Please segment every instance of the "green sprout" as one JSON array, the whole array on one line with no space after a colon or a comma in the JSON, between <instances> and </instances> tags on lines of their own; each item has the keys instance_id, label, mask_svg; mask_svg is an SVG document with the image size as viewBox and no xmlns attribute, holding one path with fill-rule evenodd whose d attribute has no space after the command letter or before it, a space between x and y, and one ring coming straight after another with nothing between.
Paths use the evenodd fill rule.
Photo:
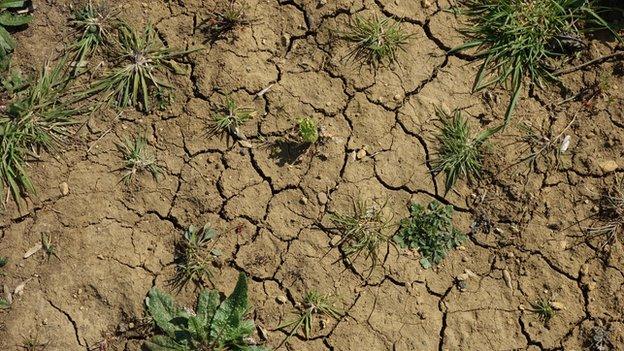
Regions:
<instances>
[{"instance_id":1,"label":"green sprout","mask_svg":"<svg viewBox=\"0 0 624 351\"><path fill-rule=\"evenodd\" d=\"M342 38L347 41L355 44L355 48L349 53L347 57L353 58L357 61L369 64L376 68L381 64L397 61L396 53L399 49L405 51L406 44L414 35L405 32L401 27L401 23L385 17L383 18L375 17L371 19L366 19L356 15L354 20L350 22L348 31L342 34Z\"/></svg>"},{"instance_id":2,"label":"green sprout","mask_svg":"<svg viewBox=\"0 0 624 351\"><path fill-rule=\"evenodd\" d=\"M239 107L237 102L228 97L225 100L225 105L216 112L212 117L212 122L208 129L208 136L223 135L240 139L245 139L245 137L239 129L244 124L248 121L251 120L256 113L254 109L252 108Z\"/></svg>"},{"instance_id":3,"label":"green sprout","mask_svg":"<svg viewBox=\"0 0 624 351\"><path fill-rule=\"evenodd\" d=\"M191 225L185 232L182 240L178 242L176 249L176 272L173 278L169 282L175 289L180 290L184 288L189 282L202 283L207 280L211 281L213 274L210 268L210 260L203 256L204 252L208 247L211 241L213 243L217 233L206 224L202 229Z\"/></svg>"},{"instance_id":4,"label":"green sprout","mask_svg":"<svg viewBox=\"0 0 624 351\"><path fill-rule=\"evenodd\" d=\"M480 177L482 167L483 157L482 153L486 142L491 136L500 130L502 126L488 129L475 136L471 134L467 119L463 118L460 110L455 110L450 117L446 112L439 109L436 111L441 121L440 132L438 136L439 146L436 156L432 161L433 169L433 174L445 173L446 177L445 187L447 192L450 190L459 178L465 178L469 180Z\"/></svg>"},{"instance_id":5,"label":"green sprout","mask_svg":"<svg viewBox=\"0 0 624 351\"><path fill-rule=\"evenodd\" d=\"M532 304L532 311L537 314L539 319L546 324L554 317L556 313L555 309L551 303L548 299L540 299Z\"/></svg>"},{"instance_id":6,"label":"green sprout","mask_svg":"<svg viewBox=\"0 0 624 351\"><path fill-rule=\"evenodd\" d=\"M319 138L319 135L317 123L311 118L306 117L298 120L298 132L300 139L304 142L309 144L313 144L317 142Z\"/></svg>"},{"instance_id":7,"label":"green sprout","mask_svg":"<svg viewBox=\"0 0 624 351\"><path fill-rule=\"evenodd\" d=\"M132 183L136 174L142 172L148 171L155 180L163 173L161 166L158 165L155 155L147 150L147 139L141 136L137 136L132 139L125 139L125 141L117 144L117 148L123 155L125 163L123 169L125 170L121 180L126 184Z\"/></svg>"}]
</instances>

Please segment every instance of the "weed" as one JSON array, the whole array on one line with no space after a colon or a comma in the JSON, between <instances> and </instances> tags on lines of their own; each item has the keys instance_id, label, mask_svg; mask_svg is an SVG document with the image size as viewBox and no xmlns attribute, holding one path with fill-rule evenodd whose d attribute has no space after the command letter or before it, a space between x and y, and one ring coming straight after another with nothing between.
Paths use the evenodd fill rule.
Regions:
<instances>
[{"instance_id":1,"label":"weed","mask_svg":"<svg viewBox=\"0 0 624 351\"><path fill-rule=\"evenodd\" d=\"M508 124L520 96L524 79L528 77L533 84L543 88L545 81L555 81L553 61L585 46L578 38L580 25L608 28L608 24L598 15L592 5L593 1L576 0L519 1L515 0L466 0L462 11L474 25L467 29L467 33L473 39L450 51L454 52L474 48L478 50L477 56L482 62L473 86L473 91L477 92L496 85L504 86L511 90L511 98L505 114L505 125Z\"/></svg>"},{"instance_id":2,"label":"weed","mask_svg":"<svg viewBox=\"0 0 624 351\"><path fill-rule=\"evenodd\" d=\"M0 268L3 268L8 262L8 257L0 256Z\"/></svg>"},{"instance_id":3,"label":"weed","mask_svg":"<svg viewBox=\"0 0 624 351\"><path fill-rule=\"evenodd\" d=\"M190 226L185 232L182 240L178 242L176 249L176 272L170 283L175 289L180 290L186 286L189 282L193 282L197 284L203 283L206 279L210 281L213 275L210 269L210 260L202 256L203 251L207 248L209 243L216 237L216 232L207 225L200 229L194 226Z\"/></svg>"},{"instance_id":4,"label":"weed","mask_svg":"<svg viewBox=\"0 0 624 351\"><path fill-rule=\"evenodd\" d=\"M21 345L18 345L19 348L24 350L27 351L42 351L46 349L49 344L49 342L41 342L37 336L35 337L31 336L29 337L24 337Z\"/></svg>"},{"instance_id":5,"label":"weed","mask_svg":"<svg viewBox=\"0 0 624 351\"><path fill-rule=\"evenodd\" d=\"M614 345L611 339L612 330L608 326L604 326L600 320L598 324L591 329L589 337L585 344L588 348L588 350L595 351L603 351L614 350Z\"/></svg>"},{"instance_id":6,"label":"weed","mask_svg":"<svg viewBox=\"0 0 624 351\"><path fill-rule=\"evenodd\" d=\"M0 310L7 309L11 308L10 307L10 303L6 300L4 298L0 298Z\"/></svg>"},{"instance_id":7,"label":"weed","mask_svg":"<svg viewBox=\"0 0 624 351\"><path fill-rule=\"evenodd\" d=\"M427 208L417 203L412 204L410 210L410 217L402 221L401 227L394 239L399 246L405 248L413 248L418 250L422 257L420 261L422 267L426 269L441 262L446 256L449 251L458 247L462 242L466 240L466 236L453 226L452 221L453 207L449 205L443 205L436 201L431 201Z\"/></svg>"},{"instance_id":8,"label":"weed","mask_svg":"<svg viewBox=\"0 0 624 351\"><path fill-rule=\"evenodd\" d=\"M52 244L52 242L51 237L44 233L42 233L41 239L41 243L43 251L46 256L46 259L49 261L52 256L53 256L59 260L61 258L57 255L56 250L56 246Z\"/></svg>"},{"instance_id":9,"label":"weed","mask_svg":"<svg viewBox=\"0 0 624 351\"><path fill-rule=\"evenodd\" d=\"M200 49L182 50L174 50L163 45L158 38L156 32L151 25L147 25L141 34L127 24L121 23L118 28L117 51L117 66L90 87L83 95L90 96L100 93L106 93L105 100L115 102L118 107L136 106L140 111L150 112L150 102L153 90L159 91L173 88L167 80L161 76L167 72L172 72L180 75L185 71L173 60Z\"/></svg>"},{"instance_id":10,"label":"weed","mask_svg":"<svg viewBox=\"0 0 624 351\"><path fill-rule=\"evenodd\" d=\"M27 13L24 14L16 13L15 10L22 9L28 6L28 1L22 0L17 0L9 1L5 0L5 1L0 2L0 61L5 68L8 64L8 57L13 51L16 46L16 42L6 28L13 28L25 25L31 22L32 16Z\"/></svg>"},{"instance_id":11,"label":"weed","mask_svg":"<svg viewBox=\"0 0 624 351\"><path fill-rule=\"evenodd\" d=\"M222 9L218 10L207 19L200 24L200 29L204 31L208 37L209 41L213 42L223 37L227 33L232 31L237 28L248 26L255 22L256 20L248 16L249 6L243 0L243 4L238 5L236 0L225 0L226 2L225 6L222 6Z\"/></svg>"},{"instance_id":12,"label":"weed","mask_svg":"<svg viewBox=\"0 0 624 351\"><path fill-rule=\"evenodd\" d=\"M65 71L65 61L63 60L52 67L46 64L35 81L17 93L0 116L0 153L2 157L0 164L0 176L3 182L2 189L7 188L19 207L19 200L27 195L35 193L35 189L25 169L26 158L38 158L40 151L53 151L59 146L62 139L69 134L68 127L76 123L72 118L76 115L89 111L89 108L76 108L73 104L79 100L65 101L66 93L69 81Z\"/></svg>"},{"instance_id":13,"label":"weed","mask_svg":"<svg viewBox=\"0 0 624 351\"><path fill-rule=\"evenodd\" d=\"M304 143L313 144L317 142L319 138L319 135L317 123L311 118L306 117L298 120L298 133L299 137Z\"/></svg>"},{"instance_id":14,"label":"weed","mask_svg":"<svg viewBox=\"0 0 624 351\"><path fill-rule=\"evenodd\" d=\"M522 158L516 163L528 162L529 166L529 171L536 168L539 161L544 160L549 165L553 164L557 167L561 161L562 155L567 151L572 137L564 134L572 124L572 122L556 136L549 135L551 131L545 132L533 126L527 122L521 122L518 127L524 134L520 141L527 145L527 150Z\"/></svg>"},{"instance_id":15,"label":"weed","mask_svg":"<svg viewBox=\"0 0 624 351\"><path fill-rule=\"evenodd\" d=\"M107 5L101 4L94 5L92 1L90 0L86 4L74 10L71 15L70 22L77 32L78 40L69 47L73 60L72 64L74 68L72 73L75 75L81 72L86 66L88 57L92 55L101 44L110 39L110 28L116 16Z\"/></svg>"},{"instance_id":16,"label":"weed","mask_svg":"<svg viewBox=\"0 0 624 351\"><path fill-rule=\"evenodd\" d=\"M240 273L237 284L231 295L221 301L220 294L217 290L205 290L200 293L197 300L195 311L191 311L175 306L173 299L168 295L153 287L146 299L147 310L153 319L160 332L145 343L145 347L151 351L174 350L184 351L205 350L232 350L265 351L265 348L254 344L250 339L255 329L253 321L244 319L250 309L247 290L247 279L244 273Z\"/></svg>"},{"instance_id":17,"label":"weed","mask_svg":"<svg viewBox=\"0 0 624 351\"><path fill-rule=\"evenodd\" d=\"M222 135L224 134L230 137L234 137L240 139L246 139L245 137L239 129L242 125L254 117L256 113L254 109L252 108L239 107L237 103L232 98L226 97L224 106L219 109L212 117L212 122L208 129L208 136Z\"/></svg>"},{"instance_id":18,"label":"weed","mask_svg":"<svg viewBox=\"0 0 624 351\"><path fill-rule=\"evenodd\" d=\"M538 315L539 320L546 324L555 316L556 312L550 301L547 299L540 299L532 304L532 311Z\"/></svg>"},{"instance_id":19,"label":"weed","mask_svg":"<svg viewBox=\"0 0 624 351\"><path fill-rule=\"evenodd\" d=\"M342 39L354 44L355 48L346 56L357 61L369 64L376 68L380 65L397 61L396 54L399 49L405 51L406 45L413 35L406 32L401 28L401 23L385 17L381 18L377 17L370 19L366 19L362 17L356 16L354 20L350 22L348 31L342 34Z\"/></svg>"},{"instance_id":20,"label":"weed","mask_svg":"<svg viewBox=\"0 0 624 351\"><path fill-rule=\"evenodd\" d=\"M121 179L125 184L131 184L136 174L142 172L148 172L157 180L162 173L162 169L158 164L155 155L147 150L147 139L141 136L137 136L132 139L127 139L121 143L117 143L117 148L123 155L125 163L123 168L125 171Z\"/></svg>"},{"instance_id":21,"label":"weed","mask_svg":"<svg viewBox=\"0 0 624 351\"><path fill-rule=\"evenodd\" d=\"M441 109L436 110L442 124L438 127L440 131L437 137L440 145L436 157L432 160L434 174L445 173L446 177L445 187L447 193L459 178L465 178L470 181L475 178L479 178L482 170L483 149L487 140L503 127L490 128L475 136L471 134L467 119L463 118L459 110L454 110L451 117Z\"/></svg>"},{"instance_id":22,"label":"weed","mask_svg":"<svg viewBox=\"0 0 624 351\"><path fill-rule=\"evenodd\" d=\"M354 204L354 213L351 215L335 214L330 217L342 237L336 245L341 248L344 255L351 261L357 259L361 254L365 255L364 260L370 259L372 263L370 273L379 264L380 258L380 252L382 245L390 243L388 232L393 226L392 221L385 217L384 210L387 202L382 204L374 203L370 205L363 201L356 201Z\"/></svg>"},{"instance_id":23,"label":"weed","mask_svg":"<svg viewBox=\"0 0 624 351\"><path fill-rule=\"evenodd\" d=\"M602 225L589 228L588 231L591 236L605 236L606 238L601 246L601 249L605 249L608 245L612 245L617 240L617 236L624 227L624 185L621 177L616 177L615 182L610 188L606 189L600 199L600 203L598 215Z\"/></svg>"},{"instance_id":24,"label":"weed","mask_svg":"<svg viewBox=\"0 0 624 351\"><path fill-rule=\"evenodd\" d=\"M330 317L335 319L339 319L343 312L336 308L334 306L329 295L323 295L316 291L312 290L307 293L304 297L299 316L295 319L286 322L277 327L277 329L284 329L292 327L291 331L289 333L276 349L280 347L293 335L300 329L302 330L305 338L309 340L312 330L315 315Z\"/></svg>"}]
</instances>

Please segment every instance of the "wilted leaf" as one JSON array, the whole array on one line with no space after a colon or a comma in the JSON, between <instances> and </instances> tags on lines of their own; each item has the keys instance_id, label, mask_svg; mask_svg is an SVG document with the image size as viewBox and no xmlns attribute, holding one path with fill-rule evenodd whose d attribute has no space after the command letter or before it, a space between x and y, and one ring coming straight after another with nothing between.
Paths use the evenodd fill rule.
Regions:
<instances>
[{"instance_id":1,"label":"wilted leaf","mask_svg":"<svg viewBox=\"0 0 624 351\"><path fill-rule=\"evenodd\" d=\"M23 257L24 259L28 258L33 255L37 252L42 249L43 246L41 242L39 242L39 243L27 250Z\"/></svg>"}]
</instances>

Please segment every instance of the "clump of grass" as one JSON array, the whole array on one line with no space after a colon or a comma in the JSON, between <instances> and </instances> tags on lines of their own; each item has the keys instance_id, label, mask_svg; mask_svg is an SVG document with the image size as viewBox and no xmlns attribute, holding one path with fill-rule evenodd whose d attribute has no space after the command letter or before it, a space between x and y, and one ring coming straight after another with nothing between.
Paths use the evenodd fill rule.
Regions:
<instances>
[{"instance_id":1,"label":"clump of grass","mask_svg":"<svg viewBox=\"0 0 624 351\"><path fill-rule=\"evenodd\" d=\"M32 16L28 13L19 13L15 11L27 8L29 1L16 0L10 1L7 0L0 2L0 67L4 69L9 65L9 55L12 53L16 46L15 40L11 35L7 28L17 28L26 25L32 21Z\"/></svg>"},{"instance_id":2,"label":"clump of grass","mask_svg":"<svg viewBox=\"0 0 624 351\"><path fill-rule=\"evenodd\" d=\"M537 314L539 320L546 324L554 317L556 313L555 309L549 300L542 298L532 304L532 311Z\"/></svg>"},{"instance_id":3,"label":"clump of grass","mask_svg":"<svg viewBox=\"0 0 624 351\"><path fill-rule=\"evenodd\" d=\"M247 15L251 7L242 0L240 5L237 0L225 0L225 5L213 13L199 25L200 29L204 31L208 37L209 41L213 42L224 37L228 33L238 28L248 26L254 23L257 20Z\"/></svg>"},{"instance_id":4,"label":"clump of grass","mask_svg":"<svg viewBox=\"0 0 624 351\"><path fill-rule=\"evenodd\" d=\"M304 143L313 144L317 142L319 138L319 133L317 123L313 119L308 117L303 117L298 122L298 133L299 137Z\"/></svg>"},{"instance_id":5,"label":"clump of grass","mask_svg":"<svg viewBox=\"0 0 624 351\"><path fill-rule=\"evenodd\" d=\"M168 72L181 74L185 71L173 60L184 56L200 49L180 50L168 48L159 40L155 30L151 25L147 25L143 31L139 32L124 22L118 26L118 35L116 46L116 66L102 78L94 83L83 95L90 96L100 93L105 93L105 100L115 102L118 107L134 106L145 113L150 111L150 104L154 94L162 94L162 90L170 90L172 86L164 75Z\"/></svg>"},{"instance_id":6,"label":"clump of grass","mask_svg":"<svg viewBox=\"0 0 624 351\"><path fill-rule=\"evenodd\" d=\"M91 0L82 6L73 10L70 20L70 24L74 27L77 33L77 41L69 47L69 51L72 58L73 74L75 75L81 72L85 69L88 59L97 49L102 44L110 39L110 29L116 16L112 10L106 5L102 3L94 4Z\"/></svg>"},{"instance_id":7,"label":"clump of grass","mask_svg":"<svg viewBox=\"0 0 624 351\"><path fill-rule=\"evenodd\" d=\"M600 199L600 203L598 216L602 224L588 229L589 234L593 237L598 236L603 236L606 238L600 248L605 249L608 245L612 245L617 239L617 235L622 232L622 228L624 228L624 187L621 177L616 177L615 182L610 188L606 189Z\"/></svg>"},{"instance_id":8,"label":"clump of grass","mask_svg":"<svg viewBox=\"0 0 624 351\"><path fill-rule=\"evenodd\" d=\"M369 19L357 16L351 23L350 21L348 30L341 35L343 39L355 45L355 48L349 53L347 57L352 58L359 62L369 64L376 68L381 64L386 64L397 61L396 55L399 50L405 51L405 47L408 42L413 36L413 34L408 33L401 27L401 23L385 17L380 18L376 17Z\"/></svg>"},{"instance_id":9,"label":"clump of grass","mask_svg":"<svg viewBox=\"0 0 624 351\"><path fill-rule=\"evenodd\" d=\"M579 42L573 38L578 38L580 26L603 28L609 28L608 24L597 14L592 1L582 0L549 0L545 1L525 0L466 0L462 11L474 25L465 31L473 40L451 50L456 52L477 47L477 56L482 62L473 86L473 92L482 91L492 86L503 86L511 91L511 98L505 114L505 125L508 124L517 103L526 78L539 87L543 87L545 82L557 80L554 74L553 59L564 57L574 46L572 42Z\"/></svg>"},{"instance_id":10,"label":"clump of grass","mask_svg":"<svg viewBox=\"0 0 624 351\"><path fill-rule=\"evenodd\" d=\"M210 242L216 237L216 232L207 225L202 228L198 228L191 225L185 232L182 240L178 242L176 249L177 253L176 264L176 272L170 283L175 289L182 290L190 281L200 285L207 280L210 281L213 275L210 269L210 260L204 257L205 252L208 247Z\"/></svg>"},{"instance_id":11,"label":"clump of grass","mask_svg":"<svg viewBox=\"0 0 624 351\"><path fill-rule=\"evenodd\" d=\"M136 136L131 139L126 139L122 142L117 144L117 148L123 155L124 160L123 175L121 179L125 184L131 184L137 173L145 172L149 172L156 181L163 172L162 167L157 163L156 156L147 149L147 139L142 136Z\"/></svg>"},{"instance_id":12,"label":"clump of grass","mask_svg":"<svg viewBox=\"0 0 624 351\"><path fill-rule=\"evenodd\" d=\"M47 260L49 261L52 256L53 257L57 258L60 262L60 258L57 254L56 251L56 247L52 242L51 236L47 235L49 234L42 233L41 240L41 246L45 255Z\"/></svg>"},{"instance_id":13,"label":"clump of grass","mask_svg":"<svg viewBox=\"0 0 624 351\"><path fill-rule=\"evenodd\" d=\"M25 166L27 159L38 158L41 151L53 151L57 149L63 139L69 135L68 127L75 124L74 116L89 111L90 108L78 108L74 106L78 99L66 99L69 81L65 69L65 60L53 66L46 64L35 81L19 91L11 100L0 114L0 176L2 180L2 190L8 189L7 197L12 196L19 207L22 198L36 192L34 187L27 173Z\"/></svg>"},{"instance_id":14,"label":"clump of grass","mask_svg":"<svg viewBox=\"0 0 624 351\"><path fill-rule=\"evenodd\" d=\"M311 336L315 316L324 316L339 319L343 312L336 308L335 308L330 295L324 295L319 293L318 291L313 290L306 293L300 308L299 314L297 318L286 322L278 326L277 329L286 329L291 328L289 333L276 349L280 347L293 335L300 329L301 329L306 340Z\"/></svg>"},{"instance_id":15,"label":"clump of grass","mask_svg":"<svg viewBox=\"0 0 624 351\"><path fill-rule=\"evenodd\" d=\"M466 236L453 226L452 219L453 207L449 205L443 205L436 201L431 201L427 208L417 203L412 204L410 210L410 217L402 221L401 227L398 233L394 236L394 240L400 247L407 248L417 249L422 257L420 261L422 267L426 269L441 262L446 256L450 250L457 248L462 242L466 240Z\"/></svg>"},{"instance_id":16,"label":"clump of grass","mask_svg":"<svg viewBox=\"0 0 624 351\"><path fill-rule=\"evenodd\" d=\"M354 204L354 210L353 214L335 214L330 217L337 230L340 232L341 238L336 245L350 261L356 260L359 256L363 254L365 260L370 259L371 263L370 274L379 263L380 259L380 253L382 246L390 242L388 232L393 226L392 221L386 218L384 210L387 203L379 204L377 203L369 204L363 201L356 201Z\"/></svg>"},{"instance_id":17,"label":"clump of grass","mask_svg":"<svg viewBox=\"0 0 624 351\"><path fill-rule=\"evenodd\" d=\"M487 140L494 134L502 128L500 127L490 128L476 135L472 135L467 119L462 117L460 109L453 111L451 116L442 110L438 108L437 113L441 123L437 137L439 144L436 156L432 161L434 174L438 174L444 172L446 176L445 187L447 192L450 190L459 178L464 178L470 181L475 178L479 178L482 170L483 150Z\"/></svg>"},{"instance_id":18,"label":"clump of grass","mask_svg":"<svg viewBox=\"0 0 624 351\"><path fill-rule=\"evenodd\" d=\"M241 107L238 106L237 102L229 97L226 97L224 106L212 115L212 121L207 131L208 136L223 135L243 140L247 138L244 135L239 129L241 126L253 118L256 112L253 108Z\"/></svg>"}]
</instances>

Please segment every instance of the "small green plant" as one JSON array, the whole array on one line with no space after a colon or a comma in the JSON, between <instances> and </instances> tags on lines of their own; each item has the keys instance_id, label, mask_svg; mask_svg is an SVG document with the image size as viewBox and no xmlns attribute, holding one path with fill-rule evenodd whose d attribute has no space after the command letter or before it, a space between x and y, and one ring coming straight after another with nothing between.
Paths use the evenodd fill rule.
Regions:
<instances>
[{"instance_id":1,"label":"small green plant","mask_svg":"<svg viewBox=\"0 0 624 351\"><path fill-rule=\"evenodd\" d=\"M75 75L81 72L85 69L88 59L97 49L101 45L106 41L110 39L110 29L115 16L108 6L101 4L95 4L90 0L87 3L73 11L70 19L70 23L75 29L77 33L77 41L68 48L72 57L73 73Z\"/></svg>"},{"instance_id":2,"label":"small green plant","mask_svg":"<svg viewBox=\"0 0 624 351\"><path fill-rule=\"evenodd\" d=\"M540 299L532 304L532 311L538 315L539 320L546 324L555 316L556 312L550 301L547 299Z\"/></svg>"},{"instance_id":3,"label":"small green plant","mask_svg":"<svg viewBox=\"0 0 624 351\"><path fill-rule=\"evenodd\" d=\"M127 139L121 143L117 143L117 148L123 155L125 163L123 168L124 172L121 180L126 184L131 184L136 174L143 172L149 172L155 180L163 173L156 159L155 155L147 150L147 139L141 136L137 136L132 139Z\"/></svg>"},{"instance_id":4,"label":"small green plant","mask_svg":"<svg viewBox=\"0 0 624 351\"><path fill-rule=\"evenodd\" d=\"M386 218L384 211L386 204L374 203L370 205L363 201L356 201L354 204L354 213L346 215L344 214L335 214L330 217L336 228L340 232L341 238L336 245L341 249L344 254L349 260L353 261L363 254L366 261L370 259L372 264L369 274L379 264L381 247L386 244L390 243L388 233L393 226L392 221Z\"/></svg>"},{"instance_id":5,"label":"small green plant","mask_svg":"<svg viewBox=\"0 0 624 351\"><path fill-rule=\"evenodd\" d=\"M236 0L225 0L226 4L219 10L214 13L206 20L201 23L200 27L207 35L209 40L213 42L223 37L227 33L237 28L251 25L255 20L248 15L249 7L244 1L239 5Z\"/></svg>"},{"instance_id":6,"label":"small green plant","mask_svg":"<svg viewBox=\"0 0 624 351\"><path fill-rule=\"evenodd\" d=\"M42 351L46 350L48 345L49 345L49 342L44 342L40 341L38 336L31 336L27 337L23 337L22 344L17 346L20 348L25 351Z\"/></svg>"},{"instance_id":7,"label":"small green plant","mask_svg":"<svg viewBox=\"0 0 624 351\"><path fill-rule=\"evenodd\" d=\"M396 55L398 50L405 50L406 45L413 35L406 32L401 28L401 23L385 17L381 18L377 17L366 19L357 15L354 20L350 22L348 31L342 34L343 39L354 44L355 48L349 53L347 57L352 58L359 62L369 64L376 68L381 64L385 64L397 61Z\"/></svg>"},{"instance_id":8,"label":"small green plant","mask_svg":"<svg viewBox=\"0 0 624 351\"><path fill-rule=\"evenodd\" d=\"M52 240L50 236L44 233L42 233L41 240L41 246L45 255L47 260L49 261L52 256L53 256L59 260L61 258L57 255L56 250L56 246L52 244Z\"/></svg>"},{"instance_id":9,"label":"small green plant","mask_svg":"<svg viewBox=\"0 0 624 351\"><path fill-rule=\"evenodd\" d=\"M118 26L117 53L117 65L101 79L95 82L83 95L90 96L101 93L105 93L105 100L115 102L118 107L136 106L141 111L147 112L151 110L150 104L154 94L161 94L163 89L170 90L172 86L163 75L168 72L181 74L185 71L173 60L184 56L199 49L181 50L174 50L163 45L152 26L148 24L141 34L126 23L122 23Z\"/></svg>"},{"instance_id":10,"label":"small green plant","mask_svg":"<svg viewBox=\"0 0 624 351\"><path fill-rule=\"evenodd\" d=\"M254 117L256 113L254 109L252 108L239 107L237 103L232 98L226 97L224 106L217 111L212 117L212 122L208 129L208 136L223 135L224 133L228 137L234 137L238 139L245 139L245 137L239 129L242 125Z\"/></svg>"},{"instance_id":11,"label":"small green plant","mask_svg":"<svg viewBox=\"0 0 624 351\"><path fill-rule=\"evenodd\" d=\"M74 116L87 112L91 108L76 108L75 103L80 100L74 98L67 99L67 90L70 80L67 76L65 69L65 60L53 66L46 64L35 81L20 89L11 100L4 111L0 111L0 176L2 180L2 190L8 189L19 208L21 199L26 196L35 193L35 189L26 171L25 164L28 158L38 158L41 151L55 151L60 145L62 140L69 134L68 127L75 124Z\"/></svg>"},{"instance_id":12,"label":"small green plant","mask_svg":"<svg viewBox=\"0 0 624 351\"><path fill-rule=\"evenodd\" d=\"M16 46L16 43L14 39L6 28L14 28L26 25L31 22L32 16L27 13L17 13L16 10L25 9L28 5L28 1L22 0L5 0L0 2L0 65L7 68L8 62L8 56L12 53Z\"/></svg>"},{"instance_id":13,"label":"small green plant","mask_svg":"<svg viewBox=\"0 0 624 351\"><path fill-rule=\"evenodd\" d=\"M603 249L617 241L618 234L622 232L622 228L624 228L624 185L621 177L616 177L613 185L604 191L600 198L599 212L597 213L600 223L602 224L588 228L588 232L591 237L606 237L599 249Z\"/></svg>"},{"instance_id":14,"label":"small green plant","mask_svg":"<svg viewBox=\"0 0 624 351\"><path fill-rule=\"evenodd\" d=\"M467 119L463 118L459 110L452 111L452 117L442 110L437 108L437 113L441 123L437 137L439 145L436 155L432 162L434 175L444 172L446 176L445 186L447 193L460 177L468 179L469 181L475 178L479 178L482 170L483 150L487 140L503 127L490 128L473 137L470 130Z\"/></svg>"},{"instance_id":15,"label":"small green plant","mask_svg":"<svg viewBox=\"0 0 624 351\"><path fill-rule=\"evenodd\" d=\"M257 351L265 351L264 347L253 344L251 337L255 330L254 321L244 319L250 309L247 293L247 279L244 273L240 273L237 284L232 294L222 301L219 292L215 290L205 290L200 293L197 301L195 311L190 311L176 306L171 296L167 295L156 288L151 289L146 300L147 310L158 328L159 333L151 338L145 343L145 347L151 351L177 350L182 351L224 350Z\"/></svg>"},{"instance_id":16,"label":"small green plant","mask_svg":"<svg viewBox=\"0 0 624 351\"><path fill-rule=\"evenodd\" d=\"M329 317L336 319L340 318L343 312L336 308L334 306L330 296L321 294L319 292L312 290L305 295L297 318L286 322L280 325L277 329L286 329L291 328L289 333L276 349L280 347L293 335L300 329L303 331L305 339L309 339L311 334L315 316L319 315Z\"/></svg>"},{"instance_id":17,"label":"small green plant","mask_svg":"<svg viewBox=\"0 0 624 351\"><path fill-rule=\"evenodd\" d=\"M431 201L427 208L417 203L412 204L410 210L410 217L402 221L401 227L398 233L394 236L394 240L400 247L407 248L417 249L422 257L420 261L422 267L426 269L438 264L444 259L449 251L458 247L462 242L466 240L466 236L453 226L452 221L453 207L449 205L443 205L436 201Z\"/></svg>"},{"instance_id":18,"label":"small green plant","mask_svg":"<svg viewBox=\"0 0 624 351\"><path fill-rule=\"evenodd\" d=\"M11 308L10 307L10 303L6 300L4 298L0 298L0 310L7 309Z\"/></svg>"},{"instance_id":19,"label":"small green plant","mask_svg":"<svg viewBox=\"0 0 624 351\"><path fill-rule=\"evenodd\" d=\"M298 120L298 133L299 137L304 143L313 144L317 142L319 138L319 135L317 123L311 118L306 117Z\"/></svg>"},{"instance_id":20,"label":"small green plant","mask_svg":"<svg viewBox=\"0 0 624 351\"><path fill-rule=\"evenodd\" d=\"M464 6L461 11L474 25L465 31L473 39L450 51L455 52L475 48L479 51L475 54L482 62L473 86L473 91L478 92L497 85L511 89L511 98L505 114L505 125L508 124L517 103L526 78L539 87L543 87L545 82L555 80L553 63L555 58L560 58L583 47L582 42L578 39L579 27L609 28L608 24L596 13L594 1L575 0L522 1L512 0L468 0L463 2Z\"/></svg>"},{"instance_id":21,"label":"small green plant","mask_svg":"<svg viewBox=\"0 0 624 351\"><path fill-rule=\"evenodd\" d=\"M210 268L210 260L204 257L206 249L211 241L216 238L217 233L207 225L202 228L198 228L192 225L184 232L183 240L179 241L176 248L176 272L170 283L175 289L180 290L186 286L190 281L199 284L212 279L213 274Z\"/></svg>"},{"instance_id":22,"label":"small green plant","mask_svg":"<svg viewBox=\"0 0 624 351\"><path fill-rule=\"evenodd\" d=\"M0 256L0 268L3 268L8 262L8 257Z\"/></svg>"}]
</instances>

